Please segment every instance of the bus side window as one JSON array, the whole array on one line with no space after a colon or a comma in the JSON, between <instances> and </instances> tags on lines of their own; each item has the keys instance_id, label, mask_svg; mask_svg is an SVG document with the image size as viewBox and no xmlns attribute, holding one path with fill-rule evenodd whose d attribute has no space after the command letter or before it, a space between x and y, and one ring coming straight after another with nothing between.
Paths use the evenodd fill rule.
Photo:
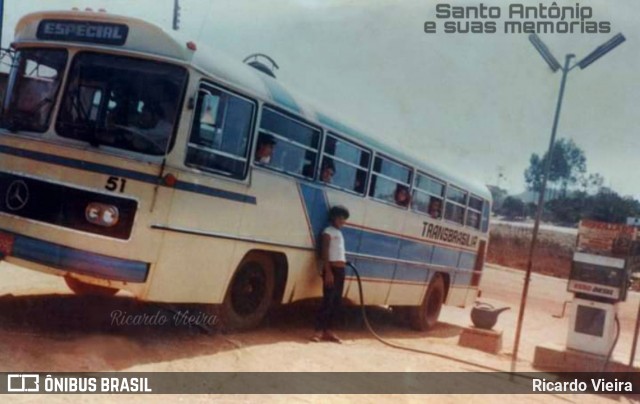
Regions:
<instances>
[{"instance_id":1,"label":"bus side window","mask_svg":"<svg viewBox=\"0 0 640 404\"><path fill-rule=\"evenodd\" d=\"M483 212L483 200L480 198L474 196L470 196L469 201L467 212L466 225L472 227L476 229L480 229L482 212Z\"/></svg>"},{"instance_id":2,"label":"bus side window","mask_svg":"<svg viewBox=\"0 0 640 404\"><path fill-rule=\"evenodd\" d=\"M370 153L350 143L336 137L330 133L326 139L324 149L324 155L321 167L319 179L322 182L343 189L355 192L363 195L370 161Z\"/></svg>"},{"instance_id":3,"label":"bus side window","mask_svg":"<svg viewBox=\"0 0 640 404\"><path fill-rule=\"evenodd\" d=\"M429 176L418 173L416 177L412 198L412 209L419 212L427 214L433 218L438 219L442 217L442 211L445 187L445 183Z\"/></svg>"},{"instance_id":4,"label":"bus side window","mask_svg":"<svg viewBox=\"0 0 640 404\"><path fill-rule=\"evenodd\" d=\"M489 202L485 200L483 206L481 225L481 231L485 233L488 232L489 228L490 205L490 203Z\"/></svg>"},{"instance_id":5,"label":"bus side window","mask_svg":"<svg viewBox=\"0 0 640 404\"><path fill-rule=\"evenodd\" d=\"M378 156L374 161L374 165L371 180L372 181L369 195L374 198L383 201L405 208L410 205L410 196L408 192L410 187L412 170L407 167Z\"/></svg>"},{"instance_id":6,"label":"bus side window","mask_svg":"<svg viewBox=\"0 0 640 404\"><path fill-rule=\"evenodd\" d=\"M186 165L240 179L246 177L248 157L248 149L252 119L254 112L254 104L247 100L219 90L208 89L199 93L195 114L195 119L188 145Z\"/></svg>"},{"instance_id":7,"label":"bus side window","mask_svg":"<svg viewBox=\"0 0 640 404\"><path fill-rule=\"evenodd\" d=\"M445 219L460 224L464 224L465 213L468 193L454 186L449 186L447 189L447 199L445 207L445 213L444 215Z\"/></svg>"},{"instance_id":8,"label":"bus side window","mask_svg":"<svg viewBox=\"0 0 640 404\"><path fill-rule=\"evenodd\" d=\"M265 106L262 113L258 143L265 139L272 139L272 150L268 161L261 161L260 156L256 156L255 160L257 164L300 177L313 178L317 164L320 139L320 131L304 123L269 108Z\"/></svg>"}]
</instances>

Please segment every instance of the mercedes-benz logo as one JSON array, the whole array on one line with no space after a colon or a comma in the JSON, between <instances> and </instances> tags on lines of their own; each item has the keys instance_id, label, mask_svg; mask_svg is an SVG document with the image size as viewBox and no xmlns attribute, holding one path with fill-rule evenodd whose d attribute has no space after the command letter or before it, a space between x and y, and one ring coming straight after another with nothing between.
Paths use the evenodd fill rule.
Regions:
<instances>
[{"instance_id":1,"label":"mercedes-benz logo","mask_svg":"<svg viewBox=\"0 0 640 404\"><path fill-rule=\"evenodd\" d=\"M5 200L7 208L12 211L17 211L23 208L27 203L29 199L29 190L27 184L22 180L14 180L9 186L6 193Z\"/></svg>"}]
</instances>

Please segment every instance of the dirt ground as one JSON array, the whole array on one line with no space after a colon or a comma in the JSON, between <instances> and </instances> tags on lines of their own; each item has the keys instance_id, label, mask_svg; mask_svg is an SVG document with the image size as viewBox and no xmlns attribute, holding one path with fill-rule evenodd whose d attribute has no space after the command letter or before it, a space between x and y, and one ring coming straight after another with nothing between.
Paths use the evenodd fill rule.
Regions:
<instances>
[{"instance_id":1,"label":"dirt ground","mask_svg":"<svg viewBox=\"0 0 640 404\"><path fill-rule=\"evenodd\" d=\"M559 227L541 227L534 256L533 272L549 275L566 279L569 275L576 239L576 232L559 231ZM526 223L493 224L491 228L487 261L499 265L513 268L526 269L527 265L532 234L532 228L526 226Z\"/></svg>"},{"instance_id":2,"label":"dirt ground","mask_svg":"<svg viewBox=\"0 0 640 404\"><path fill-rule=\"evenodd\" d=\"M344 344L309 342L315 307L309 304L297 304L281 308L274 313L263 327L250 332L228 335L203 333L199 328L184 326L126 326L111 323L114 310L135 314L157 312L158 305L137 303L125 297L106 299L79 297L70 294L62 279L0 263L0 371L68 372L73 371L302 371L332 371L464 372L482 370L455 361L393 349L375 340L364 328L357 308L348 308L338 328ZM509 371L523 275L521 271L487 264L481 285L483 292L481 300L499 307L508 306L512 309L502 314L496 328L503 331L503 351L499 356L457 346L458 337L462 328L468 326L470 309L445 307L440 318L441 322L432 332L421 334L402 327L388 310L377 308L371 311L373 324L380 334L396 343L427 350L502 370ZM533 371L531 364L536 345L564 346L569 318L555 318L571 295L566 292L566 280L533 274L521 342L517 371ZM336 402L491 402L513 399L524 402L607 402L611 400L626 402L632 398L621 396L609 397L589 395L520 395L516 396L490 395L377 396L371 395L317 396L309 395L283 396L174 396L153 396L153 402L201 401L232 402L281 402L285 401L324 402L330 399ZM635 318L640 298L638 293L632 292L628 301L620 306L622 333L613 357L624 363L628 363ZM11 401L28 402L41 401L42 396L11 396ZM150 396L118 396L124 402L147 402ZM47 396L47 401L70 402L79 396ZM85 402L106 402L109 396L94 395L83 397Z\"/></svg>"}]
</instances>

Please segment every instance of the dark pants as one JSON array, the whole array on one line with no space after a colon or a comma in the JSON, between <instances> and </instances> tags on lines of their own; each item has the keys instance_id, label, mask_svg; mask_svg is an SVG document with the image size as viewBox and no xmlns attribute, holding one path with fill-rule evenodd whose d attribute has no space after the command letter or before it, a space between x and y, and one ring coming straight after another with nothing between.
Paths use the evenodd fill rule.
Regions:
<instances>
[{"instance_id":1,"label":"dark pants","mask_svg":"<svg viewBox=\"0 0 640 404\"><path fill-rule=\"evenodd\" d=\"M331 269L333 273L334 283L332 287L323 286L323 298L321 307L317 315L316 322L316 331L328 331L332 326L334 318L341 305L345 276L345 272L344 268L338 268L332 267Z\"/></svg>"}]
</instances>

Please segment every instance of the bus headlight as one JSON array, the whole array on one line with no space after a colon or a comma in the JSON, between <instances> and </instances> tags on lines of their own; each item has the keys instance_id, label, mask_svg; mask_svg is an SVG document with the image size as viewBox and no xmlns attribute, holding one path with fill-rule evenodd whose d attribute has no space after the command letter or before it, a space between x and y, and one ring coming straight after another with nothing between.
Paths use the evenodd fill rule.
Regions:
<instances>
[{"instance_id":1,"label":"bus headlight","mask_svg":"<svg viewBox=\"0 0 640 404\"><path fill-rule=\"evenodd\" d=\"M88 204L85 210L85 217L87 221L93 224L98 225L105 227L113 227L118 223L119 219L119 212L116 206L93 202Z\"/></svg>"}]
</instances>

